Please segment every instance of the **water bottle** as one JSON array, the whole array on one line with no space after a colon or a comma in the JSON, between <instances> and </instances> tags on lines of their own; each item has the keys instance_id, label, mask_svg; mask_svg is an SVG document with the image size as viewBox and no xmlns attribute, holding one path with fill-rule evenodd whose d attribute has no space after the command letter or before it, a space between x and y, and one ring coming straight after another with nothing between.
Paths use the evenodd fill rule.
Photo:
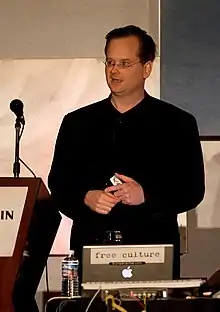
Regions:
<instances>
[{"instance_id":1,"label":"water bottle","mask_svg":"<svg viewBox=\"0 0 220 312\"><path fill-rule=\"evenodd\" d=\"M72 297L79 296L79 260L75 258L73 249L71 250L68 256L63 259L62 264L62 276L61 295L67 297Z\"/></svg>"}]
</instances>

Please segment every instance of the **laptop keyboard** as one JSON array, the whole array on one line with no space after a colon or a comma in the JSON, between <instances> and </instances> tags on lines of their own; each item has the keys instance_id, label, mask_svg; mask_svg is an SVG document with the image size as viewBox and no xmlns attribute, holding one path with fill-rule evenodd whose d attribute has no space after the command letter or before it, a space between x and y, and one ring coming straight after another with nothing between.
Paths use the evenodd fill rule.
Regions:
<instances>
[{"instance_id":1,"label":"laptop keyboard","mask_svg":"<svg viewBox=\"0 0 220 312\"><path fill-rule=\"evenodd\" d=\"M179 280L171 280L149 281L133 281L111 282L87 282L82 284L83 289L87 290L104 289L114 289L145 288L161 288L165 289L170 288L194 288L199 287L206 281L203 279L181 279Z\"/></svg>"}]
</instances>

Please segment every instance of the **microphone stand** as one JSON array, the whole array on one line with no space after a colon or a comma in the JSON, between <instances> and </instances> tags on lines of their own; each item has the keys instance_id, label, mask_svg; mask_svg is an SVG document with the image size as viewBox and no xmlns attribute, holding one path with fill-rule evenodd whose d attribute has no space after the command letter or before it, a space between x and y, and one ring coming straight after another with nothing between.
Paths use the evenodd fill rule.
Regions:
<instances>
[{"instance_id":1,"label":"microphone stand","mask_svg":"<svg viewBox=\"0 0 220 312\"><path fill-rule=\"evenodd\" d=\"M13 166L13 170L14 178L19 178L20 172L20 164L19 160L20 158L19 154L20 148L20 134L21 124L21 120L18 116L16 119L15 126L16 135L15 136L15 158Z\"/></svg>"}]
</instances>

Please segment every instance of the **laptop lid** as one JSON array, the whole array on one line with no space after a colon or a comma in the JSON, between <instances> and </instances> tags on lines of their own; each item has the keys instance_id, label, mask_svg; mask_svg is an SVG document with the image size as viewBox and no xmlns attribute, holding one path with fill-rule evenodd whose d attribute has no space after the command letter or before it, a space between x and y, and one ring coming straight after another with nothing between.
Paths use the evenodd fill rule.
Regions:
<instances>
[{"instance_id":1,"label":"laptop lid","mask_svg":"<svg viewBox=\"0 0 220 312\"><path fill-rule=\"evenodd\" d=\"M173 268L173 245L105 245L101 246L83 246L83 283L90 282L110 282L133 281L169 280L172 280Z\"/></svg>"}]
</instances>

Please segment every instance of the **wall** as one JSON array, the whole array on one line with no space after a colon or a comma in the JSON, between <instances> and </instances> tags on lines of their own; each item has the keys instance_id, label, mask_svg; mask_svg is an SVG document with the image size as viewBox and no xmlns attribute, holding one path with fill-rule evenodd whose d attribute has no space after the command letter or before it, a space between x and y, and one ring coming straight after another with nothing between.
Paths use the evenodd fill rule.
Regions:
<instances>
[{"instance_id":1,"label":"wall","mask_svg":"<svg viewBox=\"0 0 220 312\"><path fill-rule=\"evenodd\" d=\"M219 18L220 10L220 2L217 0L193 0L188 4L180 0L166 0L161 2L161 51L162 55L161 64L161 97L193 113L197 118L201 135L220 135L220 129L219 121L220 113L219 96L220 74L220 57L219 59L220 49L219 30L220 22Z\"/></svg>"},{"instance_id":2,"label":"wall","mask_svg":"<svg viewBox=\"0 0 220 312\"><path fill-rule=\"evenodd\" d=\"M104 38L106 33L113 28L132 23L147 29L155 38L158 42L157 21L155 18L155 13L157 15L158 0L138 0L134 2L131 0L114 0L110 1L104 0L84 0L80 1L64 0L62 2L58 0L41 0L35 1L23 0L17 1L9 0L0 0L0 38L1 42L0 59L5 58L15 59L20 58L97 58L103 57L103 52Z\"/></svg>"}]
</instances>

